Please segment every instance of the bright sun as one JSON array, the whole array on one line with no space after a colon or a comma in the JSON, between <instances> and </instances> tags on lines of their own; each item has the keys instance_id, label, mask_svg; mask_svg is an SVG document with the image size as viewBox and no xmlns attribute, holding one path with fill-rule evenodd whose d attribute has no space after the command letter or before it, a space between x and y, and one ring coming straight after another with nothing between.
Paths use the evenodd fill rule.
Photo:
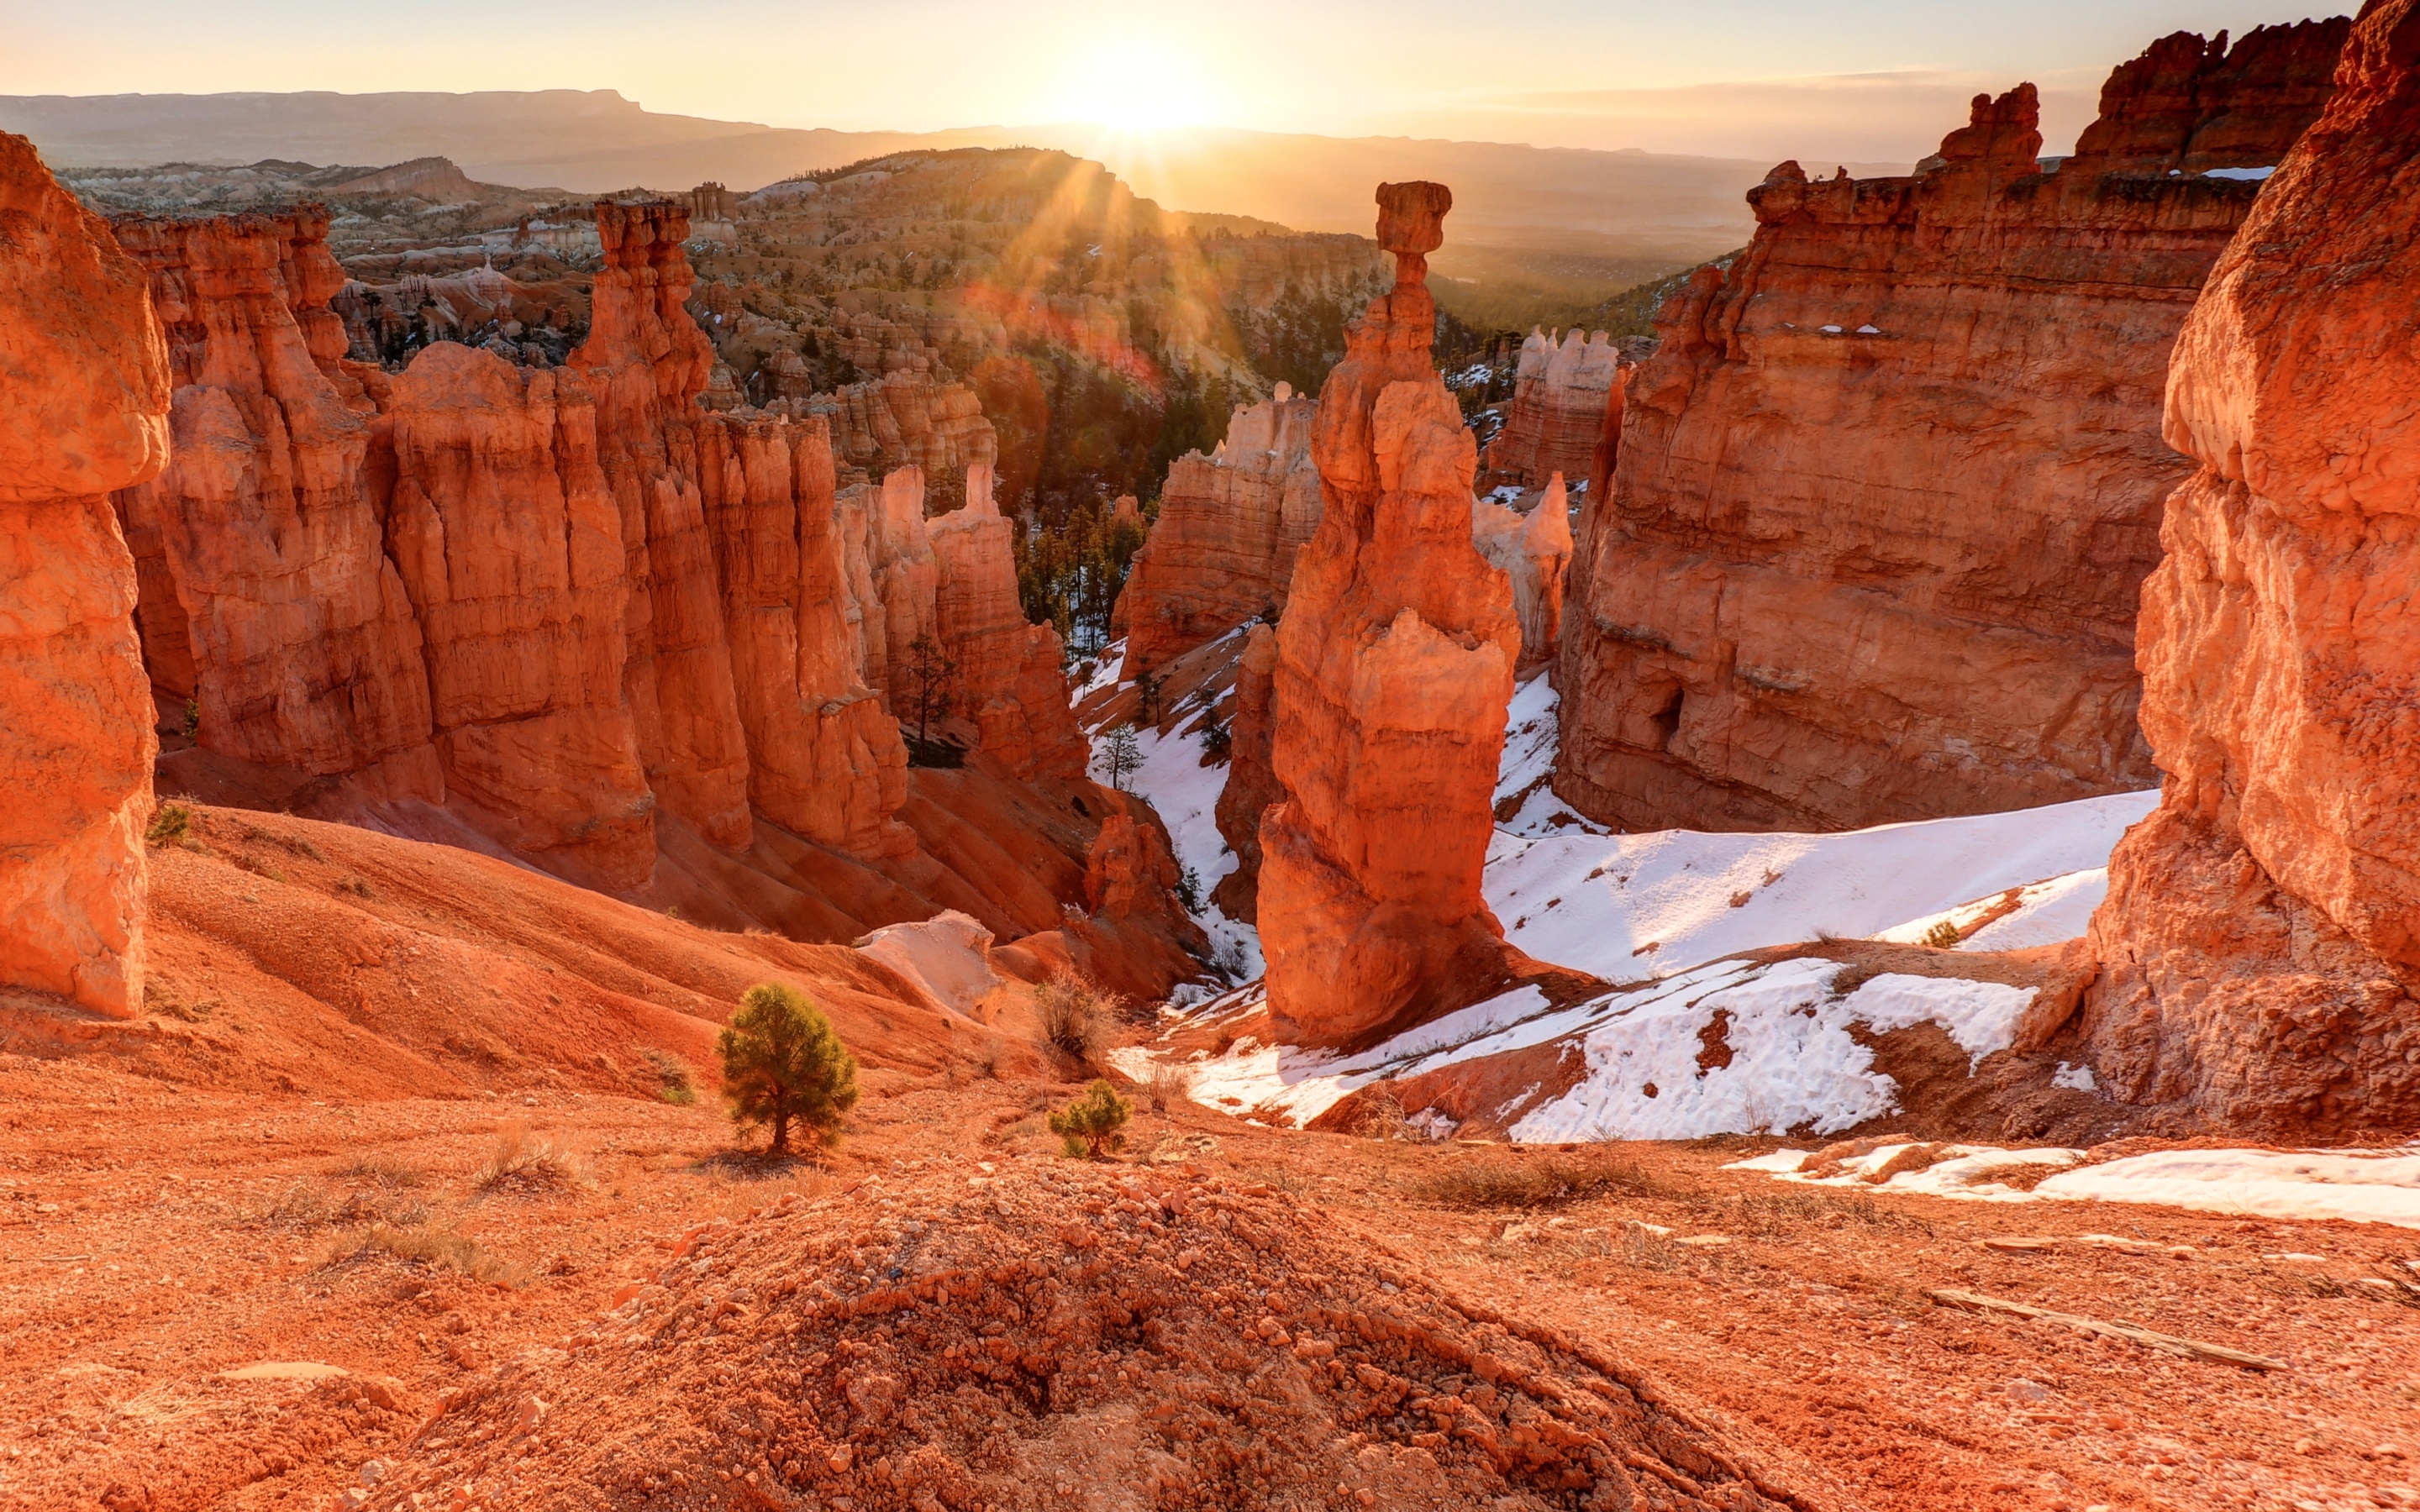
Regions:
<instances>
[{"instance_id":1,"label":"bright sun","mask_svg":"<svg viewBox=\"0 0 2420 1512\"><path fill-rule=\"evenodd\" d=\"M1147 131L1203 123L1211 114L1210 92L1190 57L1177 49L1154 39L1129 39L1105 44L1087 53L1067 78L1063 108L1068 118L1094 122L1121 131Z\"/></svg>"}]
</instances>

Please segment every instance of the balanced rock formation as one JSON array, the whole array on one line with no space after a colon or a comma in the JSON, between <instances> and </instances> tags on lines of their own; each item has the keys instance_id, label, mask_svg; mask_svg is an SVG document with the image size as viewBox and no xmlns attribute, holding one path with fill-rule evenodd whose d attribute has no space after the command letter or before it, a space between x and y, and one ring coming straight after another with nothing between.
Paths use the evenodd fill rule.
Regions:
<instances>
[{"instance_id":1,"label":"balanced rock formation","mask_svg":"<svg viewBox=\"0 0 2420 1512\"><path fill-rule=\"evenodd\" d=\"M144 997L146 894L145 828L151 816L155 738L133 616L137 576L108 496L156 475L167 460L169 388L166 355L140 268L118 249L106 225L56 183L24 138L0 132L0 986L48 992L114 1017L139 1014Z\"/></svg>"},{"instance_id":2,"label":"balanced rock formation","mask_svg":"<svg viewBox=\"0 0 2420 1512\"><path fill-rule=\"evenodd\" d=\"M2333 102L2269 182L2211 277L2179 342L2167 396L2166 437L2200 465L2166 502L2164 560L2145 586L2142 617L2143 722L2166 779L2161 809L2120 841L2090 938L2102 973L2088 994L2083 1026L2102 1084L2127 1101L2188 1103L2216 1120L2299 1135L2409 1129L2420 1116L2420 771L2413 763L2420 657L2410 605L2420 577L2420 419L2411 402L2420 376L2420 189L2413 177L2420 116L2420 3L2402 0L2366 8L2347 47Z\"/></svg>"},{"instance_id":3,"label":"balanced rock formation","mask_svg":"<svg viewBox=\"0 0 2420 1512\"><path fill-rule=\"evenodd\" d=\"M1972 119L1910 178L1813 180L1787 162L1749 194L1760 226L1752 248L1725 271L1703 268L1659 315L1660 348L1630 379L1611 498L1589 501L1559 680L1566 709L1556 791L1583 813L1630 828L1828 828L2025 807L2150 784L2156 778L2135 721L2134 620L2140 581L2156 562L2160 508L2186 467L2160 440L2159 407L2169 347L2210 268L2261 191L2257 170L2276 163L2316 114L2348 23L2331 21L2257 30L2233 46L2173 37L2113 75L2077 155L2043 172L2033 87L1975 101Z\"/></svg>"},{"instance_id":4,"label":"balanced rock formation","mask_svg":"<svg viewBox=\"0 0 2420 1512\"><path fill-rule=\"evenodd\" d=\"M1535 328L1524 342L1516 363L1514 394L1505 413L1504 426L1489 446L1478 484L1483 489L1504 485L1541 489L1554 473L1584 481L1591 476L1590 466L1609 393L1620 388L1621 355L1604 332L1590 334L1575 327L1559 341Z\"/></svg>"},{"instance_id":5,"label":"balanced rock formation","mask_svg":"<svg viewBox=\"0 0 2420 1512\"><path fill-rule=\"evenodd\" d=\"M1521 626L1521 648L1517 671L1523 676L1552 662L1558 650L1565 590L1566 570L1574 553L1568 498L1562 472L1555 471L1528 515L1485 500L1474 504L1474 541L1483 557L1507 575L1512 586L1516 619Z\"/></svg>"},{"instance_id":6,"label":"balanced rock formation","mask_svg":"<svg viewBox=\"0 0 2420 1512\"><path fill-rule=\"evenodd\" d=\"M1425 285L1425 255L1438 247L1450 193L1440 184L1381 185L1378 241L1398 257L1398 283L1347 330L1347 355L1325 381L1311 440L1324 493L1321 524L1298 559L1273 668L1272 765L1284 798L1262 815L1258 918L1267 963L1266 996L1277 1030L1300 1042L1348 1043L1468 1005L1502 989L1528 962L1507 945L1481 893L1481 871L1492 832L1491 804L1521 640L1510 583L1473 547L1471 515L1476 443L1430 362L1435 305Z\"/></svg>"},{"instance_id":7,"label":"balanced rock formation","mask_svg":"<svg viewBox=\"0 0 2420 1512\"><path fill-rule=\"evenodd\" d=\"M1000 514L992 496L991 469L982 463L969 470L966 505L931 522L929 537L939 572L935 618L937 641L954 669L949 679L952 709L976 730L977 747L1004 770L1020 779L1080 777L1089 758L1089 748L1076 722L1066 696L1062 642L1053 625L1030 624L1022 609L1011 541L1014 523Z\"/></svg>"},{"instance_id":8,"label":"balanced rock formation","mask_svg":"<svg viewBox=\"0 0 2420 1512\"><path fill-rule=\"evenodd\" d=\"M1171 463L1162 492L1159 515L1145 544L1136 554L1115 612L1127 640L1124 671L1128 679L1154 669L1286 602L1295 553L1316 528L1321 511L1319 478L1311 449L1315 403L1280 382L1274 398L1233 411L1226 438L1211 455L1192 452Z\"/></svg>"},{"instance_id":9,"label":"balanced rock formation","mask_svg":"<svg viewBox=\"0 0 2420 1512\"><path fill-rule=\"evenodd\" d=\"M314 208L183 221L131 217L115 222L116 239L146 269L173 365L172 462L158 478L121 492L116 501L145 583L139 613L153 683L173 718L193 703L199 743L230 756L319 776L349 773L380 796L442 799L419 625L382 540L381 512L365 468L371 440L370 399L344 364L346 333L327 305L345 277L325 245L326 211Z\"/></svg>"}]
</instances>

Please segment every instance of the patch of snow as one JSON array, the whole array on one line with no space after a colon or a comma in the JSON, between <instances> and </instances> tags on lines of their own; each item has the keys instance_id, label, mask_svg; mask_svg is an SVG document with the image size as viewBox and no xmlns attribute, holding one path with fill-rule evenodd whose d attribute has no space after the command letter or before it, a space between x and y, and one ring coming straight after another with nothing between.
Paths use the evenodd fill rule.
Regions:
<instances>
[{"instance_id":1,"label":"patch of snow","mask_svg":"<svg viewBox=\"0 0 2420 1512\"><path fill-rule=\"evenodd\" d=\"M1776 1173L1794 1172L1814 1152L1792 1149L1784 1148L1763 1155L1728 1164L1724 1168Z\"/></svg>"},{"instance_id":2,"label":"patch of snow","mask_svg":"<svg viewBox=\"0 0 2420 1512\"><path fill-rule=\"evenodd\" d=\"M1497 805L1520 797L1522 806L1508 819L1497 820L1498 832L1530 838L1560 834L1607 835L1606 829L1582 818L1560 801L1547 784L1553 771L1559 739L1559 694L1544 674L1517 686L1508 710L1506 740L1494 798Z\"/></svg>"},{"instance_id":3,"label":"patch of snow","mask_svg":"<svg viewBox=\"0 0 2420 1512\"><path fill-rule=\"evenodd\" d=\"M1835 334L1841 333L1843 330L1841 326L1835 324L1826 324L1820 328L1823 332Z\"/></svg>"},{"instance_id":4,"label":"patch of snow","mask_svg":"<svg viewBox=\"0 0 2420 1512\"><path fill-rule=\"evenodd\" d=\"M1479 497L1484 501L1507 506L1518 503L1526 491L1520 485L1502 485Z\"/></svg>"},{"instance_id":5,"label":"patch of snow","mask_svg":"<svg viewBox=\"0 0 2420 1512\"><path fill-rule=\"evenodd\" d=\"M2275 165L2254 167L2224 168L2208 170L2201 176L2211 178L2256 181L2264 180L2275 172Z\"/></svg>"},{"instance_id":6,"label":"patch of snow","mask_svg":"<svg viewBox=\"0 0 2420 1512\"><path fill-rule=\"evenodd\" d=\"M1882 334L1881 331L1876 327L1870 324L1865 324L1857 328L1856 333L1867 335Z\"/></svg>"},{"instance_id":7,"label":"patch of snow","mask_svg":"<svg viewBox=\"0 0 2420 1512\"><path fill-rule=\"evenodd\" d=\"M1871 978L1845 999L1846 1009L1882 1033L1927 1022L1939 1023L1974 1062L2012 1044L2018 1017L2035 997L2035 990L1989 981L1949 980L1886 973Z\"/></svg>"},{"instance_id":8,"label":"patch of snow","mask_svg":"<svg viewBox=\"0 0 2420 1512\"><path fill-rule=\"evenodd\" d=\"M2068 1062L2059 1061L2051 1079L2053 1087L2087 1092L2097 1092L2097 1083L2093 1072L2088 1066L2071 1066Z\"/></svg>"},{"instance_id":9,"label":"patch of snow","mask_svg":"<svg viewBox=\"0 0 2420 1512\"><path fill-rule=\"evenodd\" d=\"M2157 805L2155 791L2115 795L2027 810L1912 823L1832 834L1657 832L1610 836L1559 831L1539 838L1499 831L1491 846L1484 886L1487 901L1516 946L1535 957L1620 981L1664 975L1744 950L1831 935L1858 939L1936 917L1969 901L2102 868L2119 835ZM2078 933L2104 878L2041 894L2037 930ZM1978 931L1978 949L2010 949L2024 934L2012 928L1987 943Z\"/></svg>"},{"instance_id":10,"label":"patch of snow","mask_svg":"<svg viewBox=\"0 0 2420 1512\"><path fill-rule=\"evenodd\" d=\"M2288 1219L2341 1219L2420 1228L2420 1151L2279 1151L2242 1149L2169 1150L2127 1158L2049 1177L2035 1189L2038 1196L2050 1198L2139 1202L2226 1214Z\"/></svg>"}]
</instances>

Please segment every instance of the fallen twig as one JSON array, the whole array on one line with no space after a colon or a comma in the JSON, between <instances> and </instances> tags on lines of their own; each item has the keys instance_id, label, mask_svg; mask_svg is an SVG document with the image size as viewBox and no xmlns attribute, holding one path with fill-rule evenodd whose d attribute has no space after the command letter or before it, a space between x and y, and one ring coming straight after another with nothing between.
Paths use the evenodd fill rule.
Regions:
<instances>
[{"instance_id":1,"label":"fallen twig","mask_svg":"<svg viewBox=\"0 0 2420 1512\"><path fill-rule=\"evenodd\" d=\"M1929 1293L1937 1304L1979 1312L1993 1312L2039 1320L2122 1340L2172 1354L2226 1364L2264 1372L2288 1368L2284 1361L2163 1334L2127 1324L2103 1321L2080 1315L2066 1314L1957 1289L1942 1288Z\"/></svg>"}]
</instances>

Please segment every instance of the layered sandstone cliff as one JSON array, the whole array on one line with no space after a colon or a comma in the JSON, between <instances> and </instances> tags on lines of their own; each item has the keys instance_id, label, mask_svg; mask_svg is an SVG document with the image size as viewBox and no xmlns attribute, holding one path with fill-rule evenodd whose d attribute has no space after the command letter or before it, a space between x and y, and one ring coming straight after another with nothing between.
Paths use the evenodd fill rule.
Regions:
<instances>
[{"instance_id":1,"label":"layered sandstone cliff","mask_svg":"<svg viewBox=\"0 0 2420 1512\"><path fill-rule=\"evenodd\" d=\"M167 460L167 360L140 269L117 248L105 224L57 185L24 138L0 132L0 987L38 989L118 1018L142 1011L145 960L145 827L151 815L155 740L132 613L137 596L135 568L108 500L111 491L147 481Z\"/></svg>"},{"instance_id":2,"label":"layered sandstone cliff","mask_svg":"<svg viewBox=\"0 0 2420 1512\"><path fill-rule=\"evenodd\" d=\"M2083 1026L2102 1085L2131 1102L2182 1102L2226 1122L2304 1134L2410 1128L2420 1116L2420 789L2412 753L2420 657L2409 604L2420 579L2420 425L2410 398L2420 387L2420 194L2412 177L2420 113L2420 3L2372 6L2352 34L2328 110L2281 165L2211 276L2179 342L2166 401L2166 436L2199 466L2166 503L2164 559L2144 588L2141 631L2144 725L2166 779L2161 808L2120 842L2090 938L2103 973L2089 993Z\"/></svg>"},{"instance_id":3,"label":"layered sandstone cliff","mask_svg":"<svg viewBox=\"0 0 2420 1512\"><path fill-rule=\"evenodd\" d=\"M145 581L140 612L152 679L169 711L193 706L201 745L247 761L295 767L313 776L359 773L384 796L442 799L418 622L383 544L380 504L366 472L372 408L361 382L344 369L345 332L326 306L344 276L325 246L326 212L316 208L189 221L120 218L116 239L146 270L170 354L174 385L172 463L158 478L119 493L116 502Z\"/></svg>"},{"instance_id":4,"label":"layered sandstone cliff","mask_svg":"<svg viewBox=\"0 0 2420 1512\"><path fill-rule=\"evenodd\" d=\"M1315 403L1280 383L1273 399L1235 409L1225 439L1212 455L1192 452L1170 465L1156 522L1132 563L1113 624L1128 636L1124 673L1132 679L1286 602L1295 556L1317 526L1321 508L1318 472L1310 452Z\"/></svg>"},{"instance_id":5,"label":"layered sandstone cliff","mask_svg":"<svg viewBox=\"0 0 2420 1512\"><path fill-rule=\"evenodd\" d=\"M1514 394L1506 410L1504 425L1488 448L1478 484L1483 489L1502 486L1542 489L1557 472L1572 480L1587 480L1609 393L1619 387L1620 353L1603 331L1591 335L1575 327L1559 340L1536 329L1524 342L1516 363Z\"/></svg>"},{"instance_id":6,"label":"layered sandstone cliff","mask_svg":"<svg viewBox=\"0 0 2420 1512\"><path fill-rule=\"evenodd\" d=\"M2135 722L2133 630L2138 585L2156 561L2160 507L2186 468L2160 439L2157 415L2168 348L2204 277L2261 189L2242 171L2276 163L2315 114L2346 23L2258 29L2233 46L2173 37L2113 75L2080 154L2043 173L2032 86L1976 102L1971 121L1911 178L1814 180L1785 163L1750 195L1760 224L1753 247L1726 271L1705 269L1659 315L1660 348L1631 380L1610 499L1590 501L1560 659L1565 711L1556 791L1586 814L1628 827L1828 828L2035 805L2149 784L2156 778Z\"/></svg>"},{"instance_id":7,"label":"layered sandstone cliff","mask_svg":"<svg viewBox=\"0 0 2420 1512\"><path fill-rule=\"evenodd\" d=\"M1311 440L1323 490L1323 518L1296 564L1272 675L1272 766L1284 798L1262 815L1258 918L1267 961L1266 995L1277 1030L1300 1042L1344 1043L1465 1006L1502 988L1526 961L1506 946L1480 889L1492 826L1490 807L1521 639L1509 582L1472 545L1473 439L1430 362L1435 308L1425 284L1425 255L1438 247L1450 195L1440 184L1382 185L1378 241L1398 257L1398 283L1347 330L1348 355L1326 380Z\"/></svg>"},{"instance_id":8,"label":"layered sandstone cliff","mask_svg":"<svg viewBox=\"0 0 2420 1512\"><path fill-rule=\"evenodd\" d=\"M919 701L917 640L934 643L939 568L932 548L924 510L925 483L922 470L910 466L887 474L879 485L859 485L838 491L834 508L835 525L841 538L848 593L847 621L852 627L864 683L886 700L892 714L913 720Z\"/></svg>"},{"instance_id":9,"label":"layered sandstone cliff","mask_svg":"<svg viewBox=\"0 0 2420 1512\"><path fill-rule=\"evenodd\" d=\"M1277 656L1276 630L1266 625L1255 625L1248 636L1236 667L1228 770L1215 808L1215 822L1223 841L1237 859L1235 867L1215 886L1213 900L1229 918L1257 923L1262 818L1267 809L1285 798L1272 766L1273 687Z\"/></svg>"},{"instance_id":10,"label":"layered sandstone cliff","mask_svg":"<svg viewBox=\"0 0 2420 1512\"><path fill-rule=\"evenodd\" d=\"M975 728L977 748L1006 771L1020 779L1081 777L1090 748L1076 723L1066 694L1062 642L1054 626L1028 623L1020 601L1011 541L1014 523L1001 515L992 498L991 469L980 464L969 472L965 506L931 521L929 538L939 569L934 634L953 669L949 680L952 710Z\"/></svg>"}]
</instances>

